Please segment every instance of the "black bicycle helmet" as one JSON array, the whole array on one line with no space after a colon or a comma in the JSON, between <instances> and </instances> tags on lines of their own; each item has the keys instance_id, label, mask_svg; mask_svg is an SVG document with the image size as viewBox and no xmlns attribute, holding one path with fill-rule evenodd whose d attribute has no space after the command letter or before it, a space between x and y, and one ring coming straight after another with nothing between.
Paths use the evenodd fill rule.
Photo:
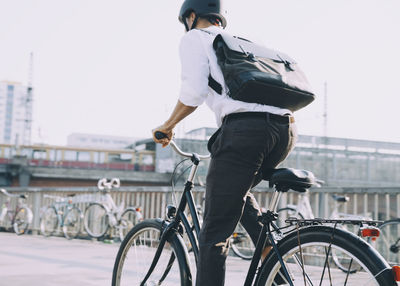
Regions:
<instances>
[{"instance_id":1,"label":"black bicycle helmet","mask_svg":"<svg viewBox=\"0 0 400 286\"><path fill-rule=\"evenodd\" d=\"M194 27L199 17L214 16L221 20L221 24L224 29L228 23L223 15L227 13L222 8L222 0L185 0L181 8L179 15L179 21L184 24L187 30L189 30L186 23L185 18L188 17L191 12L195 12L196 16L193 26Z\"/></svg>"}]
</instances>

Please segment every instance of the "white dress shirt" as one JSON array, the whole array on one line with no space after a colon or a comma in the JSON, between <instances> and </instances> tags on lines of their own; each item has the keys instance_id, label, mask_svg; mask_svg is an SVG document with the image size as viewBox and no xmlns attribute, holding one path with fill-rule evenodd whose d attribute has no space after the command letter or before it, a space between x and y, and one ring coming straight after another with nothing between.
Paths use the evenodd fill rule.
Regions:
<instances>
[{"instance_id":1,"label":"white dress shirt","mask_svg":"<svg viewBox=\"0 0 400 286\"><path fill-rule=\"evenodd\" d=\"M202 30L208 31L212 34L195 29L191 30L183 36L180 45L181 75L181 87L179 101L185 105L194 107L201 105L204 101L215 114L218 127L220 127L224 116L232 113L245 112L267 112L281 115L288 114L292 114L290 110L272 106L245 102L234 100L227 95L226 90L226 86L222 72L218 64L215 52L212 45L216 35L224 31L216 26L211 26ZM208 86L208 78L210 74L224 88L221 96Z\"/></svg>"}]
</instances>

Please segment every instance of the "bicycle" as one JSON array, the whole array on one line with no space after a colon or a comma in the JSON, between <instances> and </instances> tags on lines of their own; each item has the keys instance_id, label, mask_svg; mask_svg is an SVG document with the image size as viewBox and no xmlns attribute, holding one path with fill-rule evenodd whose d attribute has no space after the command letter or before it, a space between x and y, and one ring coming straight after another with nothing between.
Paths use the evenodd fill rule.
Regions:
<instances>
[{"instance_id":1,"label":"bicycle","mask_svg":"<svg viewBox=\"0 0 400 286\"><path fill-rule=\"evenodd\" d=\"M398 268L391 269L379 254L367 243L351 233L335 227L340 223L356 223L369 226L375 223L370 221L324 220L305 220L291 219L296 225L296 230L283 237L283 233L275 224L277 217L276 210L281 194L291 189L303 193L315 183L311 172L288 169L276 169L272 174L269 181L274 190L268 211L260 216L259 220L263 225L244 285L309 285L355 285L396 285L393 272L400 272ZM128 234L121 244L114 264L112 280L112 286L137 285L192 285L192 277L189 260L189 254L182 238L185 231L191 241L195 262L198 258L198 246L197 242L200 229L198 217L192 194L193 182L200 160L210 157L183 152L174 142L170 141L171 147L180 155L191 159L192 167L182 196L178 207L171 206L167 207L166 219L148 219L136 225ZM363 269L353 274L343 272L330 264L331 260L330 254L332 249L340 251L343 258L348 258L350 266L352 263L360 265ZM261 254L268 239L273 247L265 259L261 261ZM193 226L189 224L185 210L187 205L192 216ZM335 226L325 225L329 223Z\"/></svg>"},{"instance_id":2,"label":"bicycle","mask_svg":"<svg viewBox=\"0 0 400 286\"><path fill-rule=\"evenodd\" d=\"M139 208L128 207L124 210L124 201L117 207L109 192L114 188L120 188L120 181L117 177L110 180L104 178L99 180L97 185L98 189L104 193L104 195L101 202L91 202L85 210L84 219L84 227L87 233L93 238L103 238L110 228L117 228L119 239L122 241L130 229L142 219L142 215Z\"/></svg>"},{"instance_id":3,"label":"bicycle","mask_svg":"<svg viewBox=\"0 0 400 286\"><path fill-rule=\"evenodd\" d=\"M66 198L58 196L44 195L44 198L48 198L56 200L52 204L45 209L41 217L40 226L41 234L47 237L51 236L59 227L62 229L64 236L68 239L72 239L77 237L80 232L83 216L82 211L77 207L73 205L72 199L73 195L69 196Z\"/></svg>"},{"instance_id":4,"label":"bicycle","mask_svg":"<svg viewBox=\"0 0 400 286\"><path fill-rule=\"evenodd\" d=\"M290 204L283 208L278 209L277 213L281 213L281 217L295 217L303 219L314 219L315 217L309 199L308 192L299 194L298 202L296 205ZM340 196L332 193L331 197L335 201L334 208L332 212L329 216L329 218L334 219L369 220L371 220L371 218L367 216L363 216L354 214L348 214L343 212L339 212L338 204L346 204L349 200L349 197L345 196ZM317 180L316 186L319 187L322 182Z\"/></svg>"},{"instance_id":5,"label":"bicycle","mask_svg":"<svg viewBox=\"0 0 400 286\"><path fill-rule=\"evenodd\" d=\"M254 249L254 244L246 231L240 222L239 222L230 238L230 246L234 254L239 257L245 260L251 260L253 255ZM197 205L196 207L199 218L200 226L202 223L202 219L203 209L201 205ZM188 249L191 251L191 244L188 238L185 235L184 239ZM188 220L190 223L192 222L190 214L188 214Z\"/></svg>"},{"instance_id":6,"label":"bicycle","mask_svg":"<svg viewBox=\"0 0 400 286\"><path fill-rule=\"evenodd\" d=\"M397 219L393 219L385 221L377 227L380 229L380 236L378 240L373 241L373 245L382 256L387 260L390 265L394 265L400 263L400 252L399 254L400 246L400 218L395 218Z\"/></svg>"},{"instance_id":7,"label":"bicycle","mask_svg":"<svg viewBox=\"0 0 400 286\"><path fill-rule=\"evenodd\" d=\"M25 202L27 196L23 194L20 195L8 193L5 189L0 189L0 191L3 195L7 196L7 200L3 205L2 210L0 214L0 225L3 225L7 231L8 222L11 222L11 225L14 231L17 235L21 235L27 232L29 226L32 222L33 218L33 214L31 210ZM17 198L17 202L14 209L11 206L11 198Z\"/></svg>"},{"instance_id":8,"label":"bicycle","mask_svg":"<svg viewBox=\"0 0 400 286\"><path fill-rule=\"evenodd\" d=\"M297 205L288 204L285 208L278 209L277 213L279 214L278 225L280 228L286 224L285 220L288 218L311 219L315 218L310 202L308 192L304 192L299 195L298 201ZM372 220L370 217L353 214L348 214L343 212L339 212L339 208L338 205L347 203L350 197L333 194L331 196L334 201L334 207L332 212L329 217L329 219L363 220ZM339 254L338 256L333 250L332 256L333 260L337 267L343 271L347 271L348 269L346 262L341 259ZM359 235L360 233L359 229L357 229L357 225L340 225L339 227L343 228L351 232L356 233ZM357 265L351 268L351 273L358 271ZM317 180L316 187L320 187L323 181ZM371 242L370 238L366 238L367 242Z\"/></svg>"}]
</instances>

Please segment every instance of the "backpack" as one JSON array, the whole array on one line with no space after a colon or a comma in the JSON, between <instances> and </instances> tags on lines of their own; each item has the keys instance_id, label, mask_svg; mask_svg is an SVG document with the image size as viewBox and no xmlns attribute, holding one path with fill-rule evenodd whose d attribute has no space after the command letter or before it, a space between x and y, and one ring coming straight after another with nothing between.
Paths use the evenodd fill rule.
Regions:
<instances>
[{"instance_id":1,"label":"backpack","mask_svg":"<svg viewBox=\"0 0 400 286\"><path fill-rule=\"evenodd\" d=\"M213 42L213 47L216 53L218 63L222 71L228 91L227 95L233 99L245 102L262 104L275 106L288 109L295 112L309 104L316 98L304 74L297 65L295 61L285 54L272 50L239 37L232 36L224 33L225 34L218 34ZM222 86L209 75L209 86L219 94L222 94ZM202 30L207 33L211 34L210 32Z\"/></svg>"}]
</instances>

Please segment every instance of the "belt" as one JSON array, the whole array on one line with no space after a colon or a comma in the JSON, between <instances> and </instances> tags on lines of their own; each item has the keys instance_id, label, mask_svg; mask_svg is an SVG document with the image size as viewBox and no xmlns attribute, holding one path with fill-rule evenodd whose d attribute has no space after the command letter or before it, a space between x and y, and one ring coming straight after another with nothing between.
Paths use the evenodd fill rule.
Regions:
<instances>
[{"instance_id":1,"label":"belt","mask_svg":"<svg viewBox=\"0 0 400 286\"><path fill-rule=\"evenodd\" d=\"M289 115L279 115L271 113L265 112L241 112L239 113L232 113L225 116L223 120L224 122L227 120L243 118L258 118L256 117L265 118L269 118L270 120L278 122L284 124L288 124L293 123L295 122L295 118L293 116Z\"/></svg>"}]
</instances>

